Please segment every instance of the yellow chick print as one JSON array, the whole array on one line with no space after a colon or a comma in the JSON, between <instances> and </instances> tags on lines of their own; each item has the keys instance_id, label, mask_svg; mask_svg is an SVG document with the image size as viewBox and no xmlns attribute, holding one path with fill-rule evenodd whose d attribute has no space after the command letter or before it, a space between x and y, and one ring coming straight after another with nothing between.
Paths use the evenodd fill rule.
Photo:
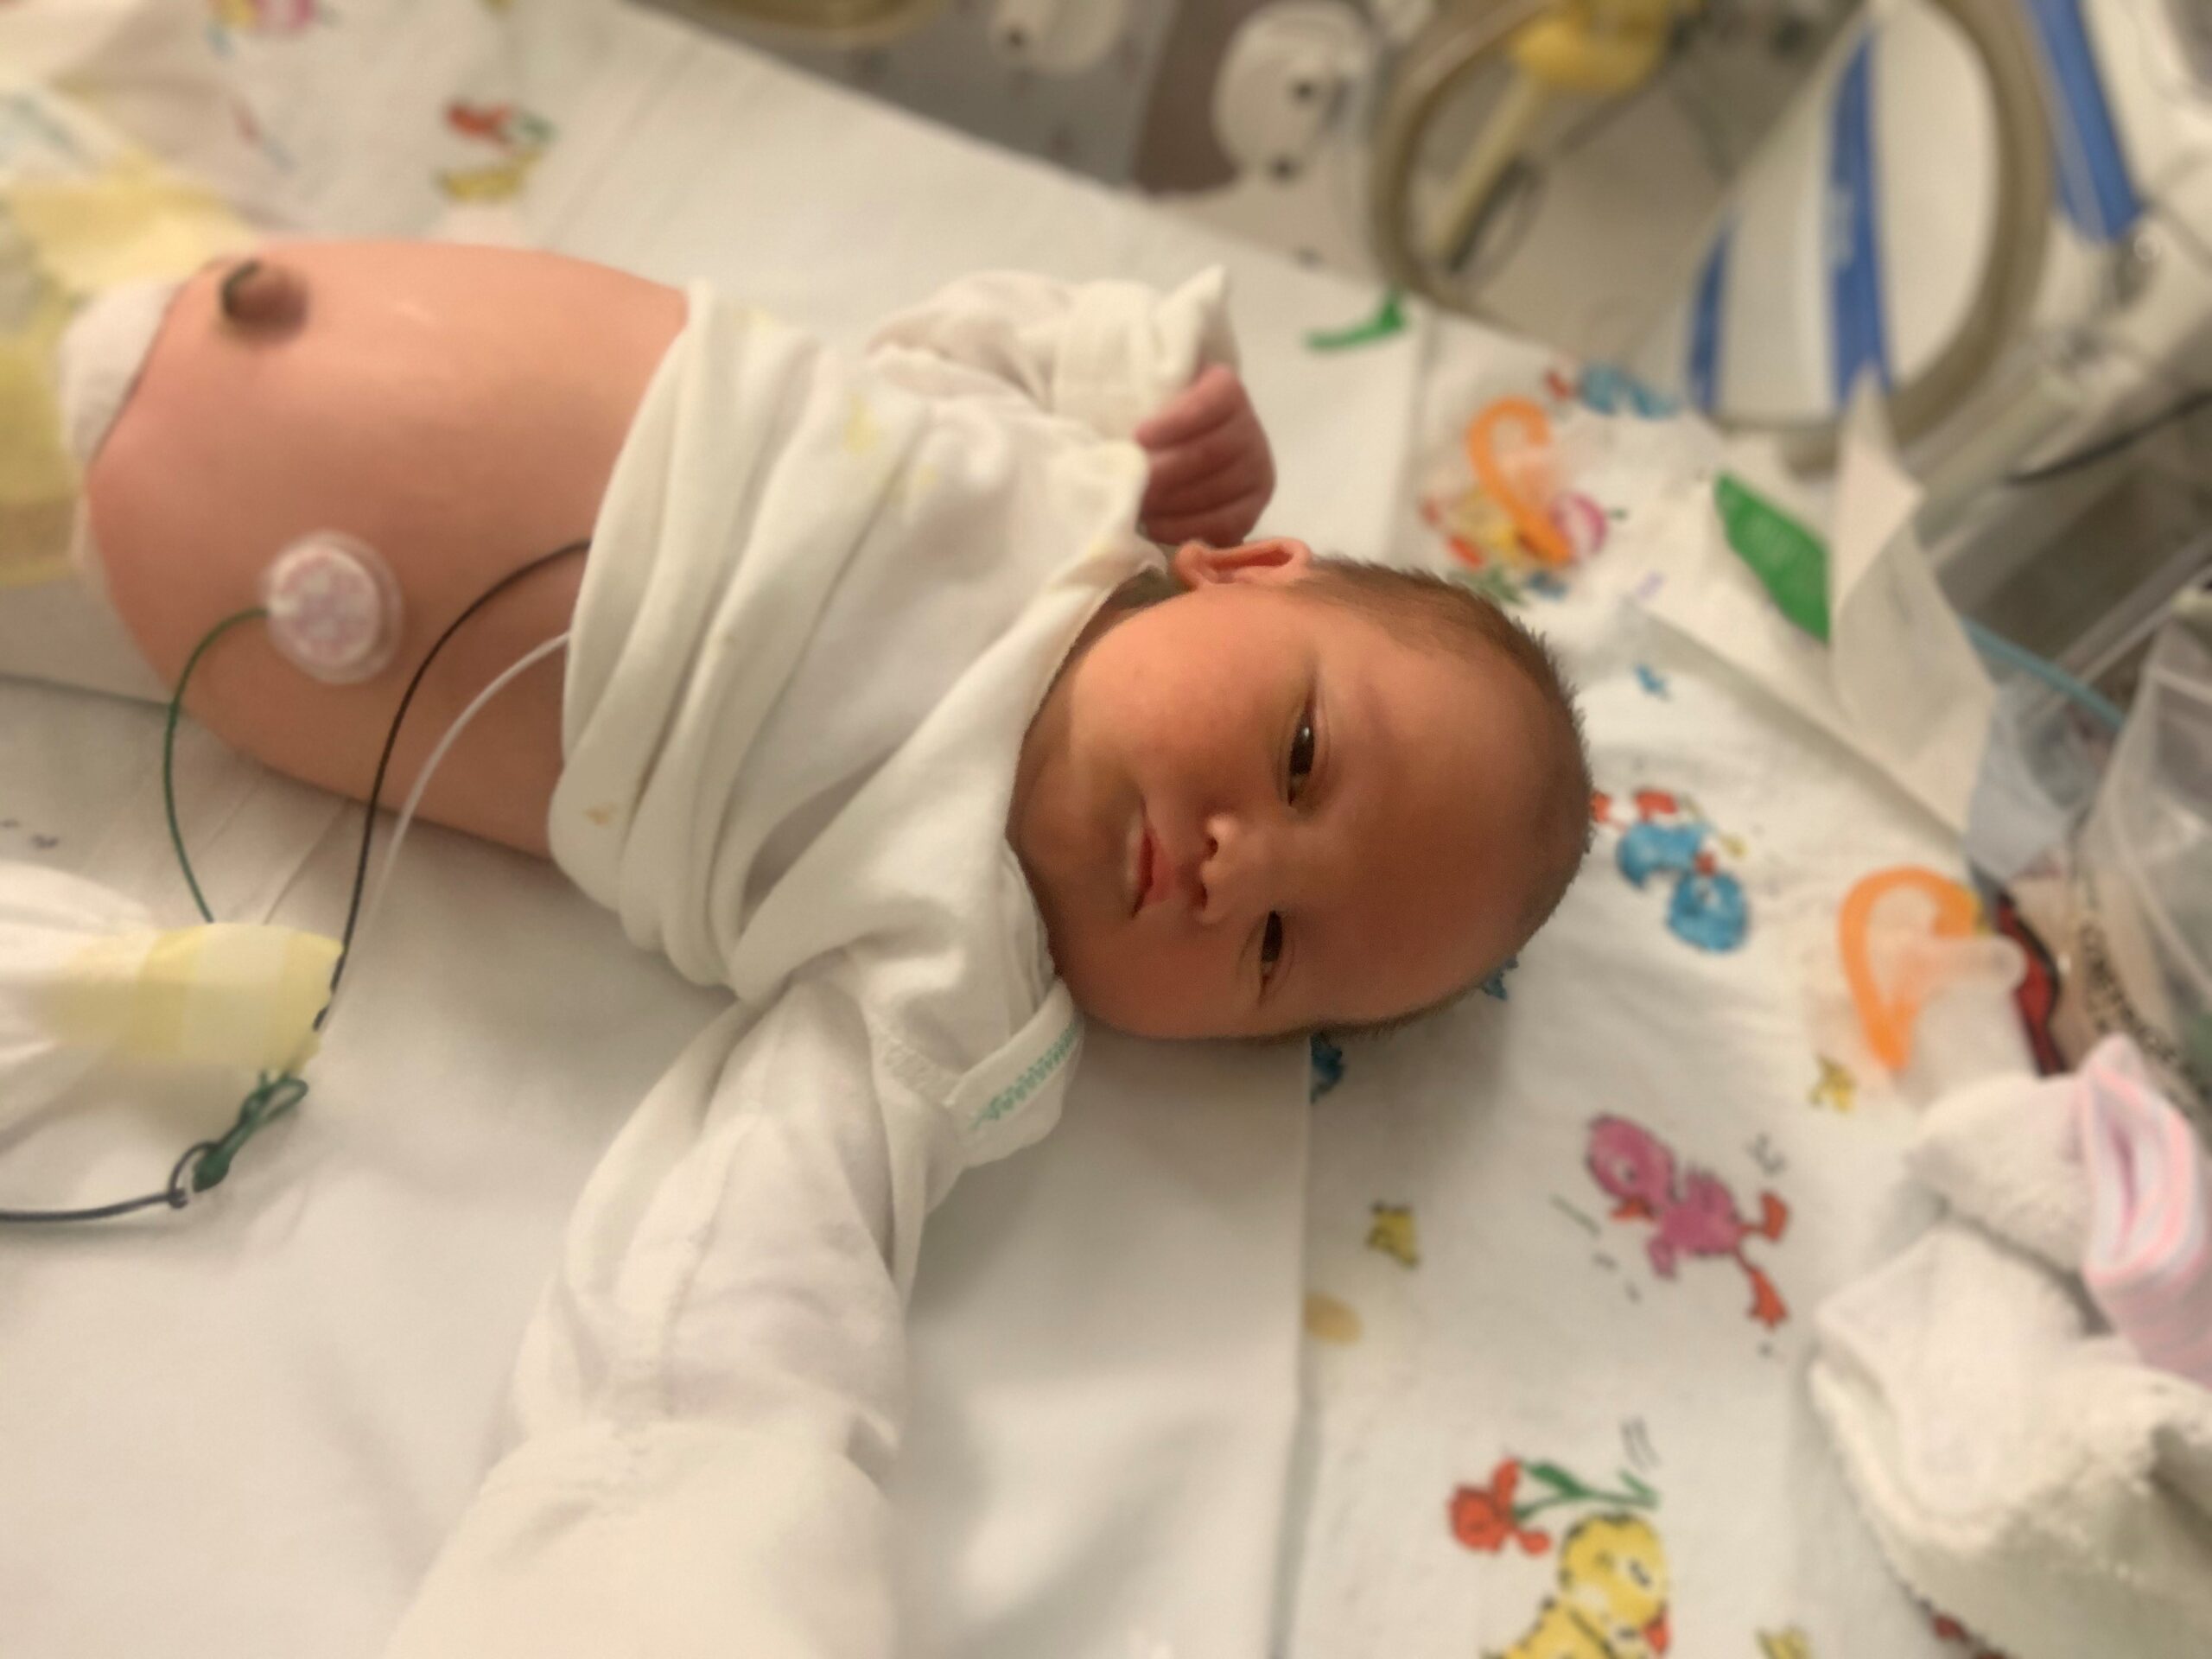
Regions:
<instances>
[{"instance_id":1,"label":"yellow chick print","mask_svg":"<svg viewBox=\"0 0 2212 1659\"><path fill-rule=\"evenodd\" d=\"M1802 1630L1793 1626L1778 1631L1757 1633L1763 1659L1815 1659L1810 1640Z\"/></svg>"},{"instance_id":2,"label":"yellow chick print","mask_svg":"<svg viewBox=\"0 0 2212 1659\"><path fill-rule=\"evenodd\" d=\"M1392 1205L1378 1202L1372 1205L1373 1222L1365 1241L1367 1247L1389 1256L1408 1268L1418 1267L1420 1259L1414 1216L1411 1205Z\"/></svg>"},{"instance_id":3,"label":"yellow chick print","mask_svg":"<svg viewBox=\"0 0 2212 1659\"><path fill-rule=\"evenodd\" d=\"M1568 1531L1560 1547L1556 1593L1547 1599L1529 1633L1497 1659L1652 1659L1667 1652L1670 1640L1668 1614L1669 1577L1663 1547L1656 1532L1642 1517L1608 1513L1587 1517Z\"/></svg>"},{"instance_id":4,"label":"yellow chick print","mask_svg":"<svg viewBox=\"0 0 2212 1659\"><path fill-rule=\"evenodd\" d=\"M437 174L437 183L448 199L456 202L497 203L511 200L520 194L541 151L526 149L499 162L470 168L445 169Z\"/></svg>"},{"instance_id":5,"label":"yellow chick print","mask_svg":"<svg viewBox=\"0 0 2212 1659\"><path fill-rule=\"evenodd\" d=\"M1809 1104L1827 1107L1841 1113L1849 1113L1855 1106L1856 1080L1850 1070L1824 1056L1819 1056L1819 1077L1807 1096Z\"/></svg>"}]
</instances>

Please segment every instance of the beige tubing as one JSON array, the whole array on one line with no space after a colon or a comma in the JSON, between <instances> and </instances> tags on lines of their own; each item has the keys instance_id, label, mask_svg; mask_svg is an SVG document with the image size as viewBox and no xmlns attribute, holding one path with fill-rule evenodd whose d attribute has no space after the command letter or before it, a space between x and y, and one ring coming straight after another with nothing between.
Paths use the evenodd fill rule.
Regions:
<instances>
[{"instance_id":1,"label":"beige tubing","mask_svg":"<svg viewBox=\"0 0 2212 1659\"><path fill-rule=\"evenodd\" d=\"M946 0L655 0L656 3L715 26L761 28L800 43L860 46L881 44L900 37L920 27L942 10Z\"/></svg>"}]
</instances>

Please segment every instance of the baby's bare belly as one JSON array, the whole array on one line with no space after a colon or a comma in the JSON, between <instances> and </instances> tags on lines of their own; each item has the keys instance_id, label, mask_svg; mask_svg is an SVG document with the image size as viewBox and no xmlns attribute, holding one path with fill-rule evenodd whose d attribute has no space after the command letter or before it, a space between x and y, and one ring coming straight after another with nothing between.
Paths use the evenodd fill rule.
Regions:
<instances>
[{"instance_id":1,"label":"baby's bare belly","mask_svg":"<svg viewBox=\"0 0 2212 1659\"><path fill-rule=\"evenodd\" d=\"M343 531L377 549L399 578L406 625L392 665L369 683L339 688L313 681L279 657L257 626L227 634L196 671L188 706L226 740L282 772L355 797L365 795L400 690L434 639L472 600L530 558L589 534L624 437L655 367L683 322L684 302L677 290L552 255L410 244L326 244L286 247L270 256L304 278L306 320L292 331L246 332L221 316L214 269L189 282L168 315L140 380L86 479L91 523L116 606L155 669L172 683L194 645L221 618L255 603L260 573L285 543L314 530ZM560 660L556 656L502 691L455 746L424 800L427 817L535 852L544 851L546 809L560 768ZM567 627L582 570L580 556L526 578L470 620L441 655L410 711L386 795L403 793L421 760L475 691L531 646Z\"/></svg>"}]
</instances>

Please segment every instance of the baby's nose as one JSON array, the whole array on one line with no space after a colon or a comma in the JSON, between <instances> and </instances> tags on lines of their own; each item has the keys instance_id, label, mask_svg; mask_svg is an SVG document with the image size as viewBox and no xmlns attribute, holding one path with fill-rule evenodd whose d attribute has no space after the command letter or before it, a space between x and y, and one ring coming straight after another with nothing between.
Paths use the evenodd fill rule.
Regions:
<instances>
[{"instance_id":1,"label":"baby's nose","mask_svg":"<svg viewBox=\"0 0 2212 1659\"><path fill-rule=\"evenodd\" d=\"M1209 925L1243 919L1258 901L1264 878L1265 838L1233 814L1217 814L1206 820L1205 848L1197 872L1196 906L1199 920Z\"/></svg>"}]
</instances>

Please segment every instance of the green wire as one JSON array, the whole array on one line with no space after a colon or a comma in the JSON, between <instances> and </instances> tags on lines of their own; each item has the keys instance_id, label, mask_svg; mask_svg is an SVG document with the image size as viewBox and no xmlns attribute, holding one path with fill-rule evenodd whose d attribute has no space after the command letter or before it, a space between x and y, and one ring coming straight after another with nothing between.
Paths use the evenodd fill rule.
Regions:
<instances>
[{"instance_id":1,"label":"green wire","mask_svg":"<svg viewBox=\"0 0 2212 1659\"><path fill-rule=\"evenodd\" d=\"M264 1127L295 1109L309 1090L306 1081L287 1073L272 1077L264 1071L241 1103L234 1123L219 1138L194 1143L178 1160L163 1190L115 1203L71 1210L0 1210L0 1224L79 1223L111 1219L157 1206L183 1209L194 1196L219 1185L228 1175L237 1154ZM174 784L174 752L185 693L200 658L220 636L239 623L267 615L257 607L230 616L217 623L198 643L186 661L168 707L162 752L162 792L171 842L194 900L204 921L213 925L215 919L195 877L181 835Z\"/></svg>"},{"instance_id":2,"label":"green wire","mask_svg":"<svg viewBox=\"0 0 2212 1659\"><path fill-rule=\"evenodd\" d=\"M180 825L174 783L174 751L186 690L202 656L226 632L238 624L266 616L265 609L256 607L232 614L215 625L200 640L187 659L168 705L162 753L162 787L168 825L173 846L193 899L203 921L212 925L215 919L198 883L186 849Z\"/></svg>"},{"instance_id":3,"label":"green wire","mask_svg":"<svg viewBox=\"0 0 2212 1659\"><path fill-rule=\"evenodd\" d=\"M264 1072L243 1102L232 1127L216 1141L200 1143L188 1152L173 1173L168 1191L137 1202L164 1201L181 1208L188 1170L191 1193L203 1192L225 1179L238 1153L264 1126L292 1109L308 1092L305 1081L287 1074L273 1077ZM217 623L198 643L185 663L168 706L163 741L162 780L164 804L172 843L191 894L203 920L213 925L215 919L197 880L181 835L174 784L174 752L185 693L200 658L222 635L238 624L266 616L266 610L257 607L236 613Z\"/></svg>"}]
</instances>

